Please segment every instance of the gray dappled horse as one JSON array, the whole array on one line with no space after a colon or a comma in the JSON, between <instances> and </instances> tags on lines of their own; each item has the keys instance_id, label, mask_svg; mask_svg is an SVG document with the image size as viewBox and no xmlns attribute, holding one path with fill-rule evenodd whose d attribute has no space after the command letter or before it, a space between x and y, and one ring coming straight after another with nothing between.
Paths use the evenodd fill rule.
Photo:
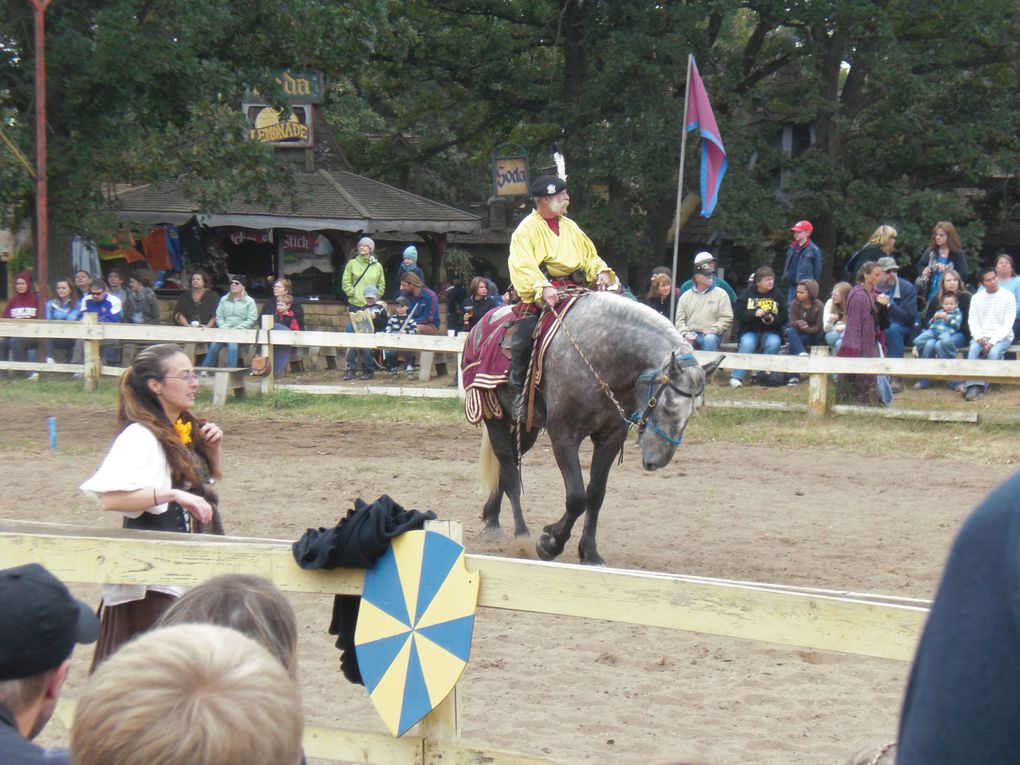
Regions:
<instances>
[{"instance_id":1,"label":"gray dappled horse","mask_svg":"<svg viewBox=\"0 0 1020 765\"><path fill-rule=\"evenodd\" d=\"M535 547L540 558L551 561L562 552L577 519L586 513L578 551L582 564L603 564L596 547L597 516L603 503L609 472L625 443L631 423L639 427L643 468L653 471L670 463L690 418L703 401L704 387L722 358L699 367L692 354L692 348L666 318L646 306L614 294L597 292L582 296L562 319L562 325L552 339L545 359L541 389L546 409L545 424L566 489L566 511L559 521L545 528ZM484 535L500 536L499 515L503 494L509 497L513 512L516 538L530 535L520 504L521 487L515 434L509 415L501 419L485 419L480 464L483 483L490 493L483 509ZM584 483L578 451L583 440L590 437L594 446L588 485ZM538 427L527 433L521 425L521 454L531 449L538 435ZM505 413L511 411L512 395L505 386L496 390ZM598 379L607 386L619 404L619 408L600 386Z\"/></svg>"}]
</instances>

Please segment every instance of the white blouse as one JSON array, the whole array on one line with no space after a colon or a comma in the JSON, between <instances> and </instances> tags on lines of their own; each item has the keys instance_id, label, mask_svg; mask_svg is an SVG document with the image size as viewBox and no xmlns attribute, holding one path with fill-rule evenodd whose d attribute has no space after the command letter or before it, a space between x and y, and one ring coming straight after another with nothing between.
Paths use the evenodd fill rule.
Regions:
<instances>
[{"instance_id":1,"label":"white blouse","mask_svg":"<svg viewBox=\"0 0 1020 765\"><path fill-rule=\"evenodd\" d=\"M169 491L172 487L172 479L168 462L162 446L152 432L143 425L132 423L118 435L98 470L80 486L81 491L98 500L98 494L113 491L132 491L140 489L155 489L159 492ZM158 585L153 586L135 585L103 584L102 594L104 605L111 606L142 599L148 590L179 596L186 591L186 587ZM136 518L144 512L160 515L168 510L168 503L161 503L145 510L123 513L125 517Z\"/></svg>"}]
</instances>

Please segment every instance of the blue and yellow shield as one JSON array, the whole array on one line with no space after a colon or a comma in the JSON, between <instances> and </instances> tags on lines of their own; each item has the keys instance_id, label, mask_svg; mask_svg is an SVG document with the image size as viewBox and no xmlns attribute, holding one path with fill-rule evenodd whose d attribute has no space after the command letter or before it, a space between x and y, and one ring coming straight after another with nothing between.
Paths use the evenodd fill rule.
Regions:
<instances>
[{"instance_id":1,"label":"blue and yellow shield","mask_svg":"<svg viewBox=\"0 0 1020 765\"><path fill-rule=\"evenodd\" d=\"M355 649L362 676L373 703L391 734L399 737L434 709L452 690L462 673L469 657L479 586L478 574L468 572L464 564L464 547L449 538L431 531L410 531L396 538L391 547L366 574L355 636Z\"/></svg>"}]
</instances>

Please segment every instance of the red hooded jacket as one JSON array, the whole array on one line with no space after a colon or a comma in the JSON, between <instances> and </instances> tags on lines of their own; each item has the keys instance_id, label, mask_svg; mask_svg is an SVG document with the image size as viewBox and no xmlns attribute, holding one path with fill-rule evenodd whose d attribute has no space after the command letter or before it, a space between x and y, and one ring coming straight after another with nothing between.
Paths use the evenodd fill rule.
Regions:
<instances>
[{"instance_id":1,"label":"red hooded jacket","mask_svg":"<svg viewBox=\"0 0 1020 765\"><path fill-rule=\"evenodd\" d=\"M29 287L25 293L15 292L9 299L3 312L3 317L13 319L36 319L38 312L38 300L33 290L31 275L27 271L16 274L15 280L24 279Z\"/></svg>"}]
</instances>

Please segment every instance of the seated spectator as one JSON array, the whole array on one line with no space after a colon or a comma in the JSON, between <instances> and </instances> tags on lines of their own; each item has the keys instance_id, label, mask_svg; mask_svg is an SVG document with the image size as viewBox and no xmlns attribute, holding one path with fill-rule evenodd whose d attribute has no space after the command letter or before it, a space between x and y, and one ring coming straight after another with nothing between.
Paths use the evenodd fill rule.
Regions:
<instances>
[{"instance_id":1,"label":"seated spectator","mask_svg":"<svg viewBox=\"0 0 1020 765\"><path fill-rule=\"evenodd\" d=\"M52 321L77 321L81 318L80 301L80 296L76 296L71 280L66 277L56 281L54 290L55 296L47 301L45 319ZM55 363L55 349L64 350L66 360L72 356L75 343L73 338L48 338L46 342L46 363Z\"/></svg>"},{"instance_id":2,"label":"seated spectator","mask_svg":"<svg viewBox=\"0 0 1020 765\"><path fill-rule=\"evenodd\" d=\"M395 302L395 314L390 316L384 329L385 334L417 334L416 322L409 314L409 302L407 297L400 295ZM397 374L400 363L406 364L406 370L409 378L413 380L414 362L414 354L404 352L401 358L402 352L392 349L388 349L383 351L383 362L386 369L392 375Z\"/></svg>"},{"instance_id":3,"label":"seated spectator","mask_svg":"<svg viewBox=\"0 0 1020 765\"><path fill-rule=\"evenodd\" d=\"M794 300L788 311L789 319L787 330L787 336L791 352L799 356L808 356L807 348L824 343L823 330L823 304L817 299L818 285L814 279L806 279L797 283L794 293ZM787 380L787 385L794 385L800 382L800 376L792 373Z\"/></svg>"},{"instance_id":4,"label":"seated spectator","mask_svg":"<svg viewBox=\"0 0 1020 765\"><path fill-rule=\"evenodd\" d=\"M715 284L710 264L704 263L694 268L694 287L681 295L677 302L675 326L678 332L696 349L715 352L728 334L733 322L732 308L727 293ZM665 277L657 276L652 279Z\"/></svg>"},{"instance_id":5,"label":"seated spectator","mask_svg":"<svg viewBox=\"0 0 1020 765\"><path fill-rule=\"evenodd\" d=\"M818 283L809 279L798 282L795 288L795 298L788 311L789 320L787 333L791 352L799 356L808 356L806 348L823 343L823 314L824 306L818 298Z\"/></svg>"},{"instance_id":6,"label":"seated spectator","mask_svg":"<svg viewBox=\"0 0 1020 765\"><path fill-rule=\"evenodd\" d=\"M781 329L786 321L786 311L781 294L775 285L775 273L771 267L761 266L753 273L751 285L741 293L738 299L738 310L736 316L738 323L738 353L752 353L777 354L782 344ZM744 370L732 370L729 385L735 389L743 385Z\"/></svg>"},{"instance_id":7,"label":"seated spectator","mask_svg":"<svg viewBox=\"0 0 1020 765\"><path fill-rule=\"evenodd\" d=\"M968 353L968 360L982 359L999 360L1003 358L1013 339L1013 325L1016 315L1016 300L1012 293L999 287L995 269L980 270L979 277L984 290L976 293L971 301L968 323L972 338ZM962 395L966 401L975 401L988 390L988 382L968 381L963 384Z\"/></svg>"},{"instance_id":8,"label":"seated spectator","mask_svg":"<svg viewBox=\"0 0 1020 765\"><path fill-rule=\"evenodd\" d=\"M695 256L694 263L695 270L700 266L709 266L713 275L713 284L724 290L729 297L731 303L731 307L735 307L737 300L737 295L732 286L719 276L716 271L717 262L713 254L706 252L700 252ZM693 275L692 278L681 284L677 295L678 297L693 287ZM671 271L667 268L663 267L660 269L654 269L653 274L661 270L671 277Z\"/></svg>"},{"instance_id":9,"label":"seated spectator","mask_svg":"<svg viewBox=\"0 0 1020 765\"><path fill-rule=\"evenodd\" d=\"M490 294L488 280L483 277L475 277L470 284L470 300L464 304L463 330L470 331L486 313L499 306L497 302Z\"/></svg>"},{"instance_id":10,"label":"seated spectator","mask_svg":"<svg viewBox=\"0 0 1020 765\"><path fill-rule=\"evenodd\" d=\"M10 297L2 313L3 318L12 319L38 319L38 300L32 288L31 275L26 271L17 274L14 281L15 289L15 294ZM11 360L20 362L37 360L37 353L35 349L37 342L34 338L0 337L0 361L7 361L10 353ZM28 376L32 378L38 377L37 373L32 373Z\"/></svg>"},{"instance_id":11,"label":"seated spectator","mask_svg":"<svg viewBox=\"0 0 1020 765\"><path fill-rule=\"evenodd\" d=\"M124 288L123 278L119 270L114 269L109 271L106 277L108 292L119 299L123 305L127 297L127 292Z\"/></svg>"},{"instance_id":12,"label":"seated spectator","mask_svg":"<svg viewBox=\"0 0 1020 765\"><path fill-rule=\"evenodd\" d=\"M216 310L215 326L224 329L256 329L258 321L258 314L256 305L253 299L247 295L244 275L237 274L231 277L229 292L221 298ZM219 342L211 342L201 366L210 367L218 367L219 353L223 343ZM238 367L239 343L227 343L227 367Z\"/></svg>"},{"instance_id":13,"label":"seated spectator","mask_svg":"<svg viewBox=\"0 0 1020 765\"><path fill-rule=\"evenodd\" d=\"M297 671L297 624L295 612L284 594L270 581L261 577L247 574L228 574L213 578L191 589L176 600L157 622L156 628L182 624L213 624L233 629L253 639L275 656L290 675L296 679Z\"/></svg>"},{"instance_id":14,"label":"seated spectator","mask_svg":"<svg viewBox=\"0 0 1020 765\"><path fill-rule=\"evenodd\" d=\"M826 344L835 351L839 350L845 328L845 309L847 297L852 287L850 283L845 281L834 284L831 296L826 302L823 308L823 328Z\"/></svg>"},{"instance_id":15,"label":"seated spectator","mask_svg":"<svg viewBox=\"0 0 1020 765\"><path fill-rule=\"evenodd\" d=\"M51 717L70 668L70 658L75 644L95 642L99 629L98 620L90 607L74 598L63 583L37 563L0 570L0 677L0 762L12 765L27 765L68 761L64 758L54 757L31 742L43 729Z\"/></svg>"},{"instance_id":16,"label":"seated spectator","mask_svg":"<svg viewBox=\"0 0 1020 765\"><path fill-rule=\"evenodd\" d=\"M902 358L906 344L912 341L919 320L916 289L912 283L899 276L899 266L893 257L884 257L879 259L878 263L885 273L884 279L876 288L889 297L889 305L890 325L885 329L886 355L890 358Z\"/></svg>"},{"instance_id":17,"label":"seated spectator","mask_svg":"<svg viewBox=\"0 0 1020 765\"><path fill-rule=\"evenodd\" d=\"M1020 707L1015 700L1020 682L1020 614L1017 607L1017 586L1020 573L1020 503L1020 474L1016 474L992 492L966 520L954 541L916 652L903 701L899 727L897 765L959 765L963 763L1020 763Z\"/></svg>"},{"instance_id":18,"label":"seated spectator","mask_svg":"<svg viewBox=\"0 0 1020 765\"><path fill-rule=\"evenodd\" d=\"M954 333L958 331L963 321L963 315L958 306L958 298L956 294L948 293L942 296L940 308L933 313L924 331L919 334L914 343L915 355L930 358L935 355L935 348L941 346L939 356L952 357L956 352L956 346L953 340Z\"/></svg>"},{"instance_id":19,"label":"seated spectator","mask_svg":"<svg viewBox=\"0 0 1020 765\"><path fill-rule=\"evenodd\" d=\"M663 274L652 275L649 291L642 302L669 320L674 320L670 312L671 307L673 290L670 278Z\"/></svg>"},{"instance_id":20,"label":"seated spectator","mask_svg":"<svg viewBox=\"0 0 1020 765\"><path fill-rule=\"evenodd\" d=\"M274 316L273 329L278 330L301 331L305 329L303 305L292 294L292 284L291 280L281 276L273 282L272 287L273 296L264 303L260 315L265 316L270 315ZM285 374L289 365L292 352L292 346L282 345L273 347L273 360L272 364L274 377L278 378ZM286 298L284 311L280 311L281 298Z\"/></svg>"},{"instance_id":21,"label":"seated spectator","mask_svg":"<svg viewBox=\"0 0 1020 765\"><path fill-rule=\"evenodd\" d=\"M432 336L440 334L440 325L441 321L437 294L426 287L415 273L407 273L401 279L400 285L401 293L409 299L409 313L416 323L417 334L421 335ZM445 364L436 363L437 375L443 375L447 373Z\"/></svg>"},{"instance_id":22,"label":"seated spectator","mask_svg":"<svg viewBox=\"0 0 1020 765\"><path fill-rule=\"evenodd\" d=\"M374 371L377 366L373 355L374 351L370 348L349 348L346 354L346 367L344 381L352 381L358 373L358 358L361 358L362 370L359 375L361 380L370 380L374 378ZM385 329L388 319L385 303L378 300L378 289L373 285L366 285L362 293L365 303L358 311L367 311L371 314L374 331L381 332ZM353 325L349 323L348 330L353 332Z\"/></svg>"},{"instance_id":23,"label":"seated spectator","mask_svg":"<svg viewBox=\"0 0 1020 765\"><path fill-rule=\"evenodd\" d=\"M216 326L216 313L220 299L217 294L211 290L210 277L203 271L197 270L192 273L190 280L191 289L180 296L174 311L174 322L181 326L206 327L211 328Z\"/></svg>"},{"instance_id":24,"label":"seated spectator","mask_svg":"<svg viewBox=\"0 0 1020 765\"><path fill-rule=\"evenodd\" d=\"M80 305L81 314L92 313L97 314L99 323L117 323L121 321L122 311L122 305L118 298L107 293L105 282L101 279L95 279L90 283L88 292L82 299ZM120 351L116 340L104 340L100 342L101 362L109 365L116 364L119 359ZM81 339L75 341L72 357L72 363L82 364L84 360L84 345Z\"/></svg>"},{"instance_id":25,"label":"seated spectator","mask_svg":"<svg viewBox=\"0 0 1020 765\"><path fill-rule=\"evenodd\" d=\"M102 664L88 680L79 699L71 735L71 755L75 765L237 765L296 765L300 761L303 720L298 686L278 660L254 640L234 630L210 624L183 624L150 631L133 640Z\"/></svg>"},{"instance_id":26,"label":"seated spectator","mask_svg":"<svg viewBox=\"0 0 1020 765\"><path fill-rule=\"evenodd\" d=\"M1013 293L1018 302L1018 314L1013 326L1014 337L1020 336L1020 276L1017 276L1013 259L1010 255L1003 253L997 256L995 262L995 270L999 283L1000 289L1005 289Z\"/></svg>"},{"instance_id":27,"label":"seated spectator","mask_svg":"<svg viewBox=\"0 0 1020 765\"><path fill-rule=\"evenodd\" d=\"M128 288L123 308L125 321L136 324L160 324L160 306L155 293L150 286L151 279L147 272L137 271L128 277Z\"/></svg>"},{"instance_id":28,"label":"seated spectator","mask_svg":"<svg viewBox=\"0 0 1020 765\"><path fill-rule=\"evenodd\" d=\"M955 296L962 319L958 328L951 333L952 348L947 344L927 344L922 348L915 343L915 349L919 350L922 358L931 358L937 355L939 359L950 359L955 358L958 350L968 346L970 338L969 331L969 314L971 295L957 272L950 267L938 273L939 285L935 298L928 304L923 320L925 326L930 324L936 312L940 310L944 299L948 296ZM931 383L927 380L919 379L913 386L914 390L927 389ZM948 385L954 389L960 386L960 382L952 382Z\"/></svg>"}]
</instances>

